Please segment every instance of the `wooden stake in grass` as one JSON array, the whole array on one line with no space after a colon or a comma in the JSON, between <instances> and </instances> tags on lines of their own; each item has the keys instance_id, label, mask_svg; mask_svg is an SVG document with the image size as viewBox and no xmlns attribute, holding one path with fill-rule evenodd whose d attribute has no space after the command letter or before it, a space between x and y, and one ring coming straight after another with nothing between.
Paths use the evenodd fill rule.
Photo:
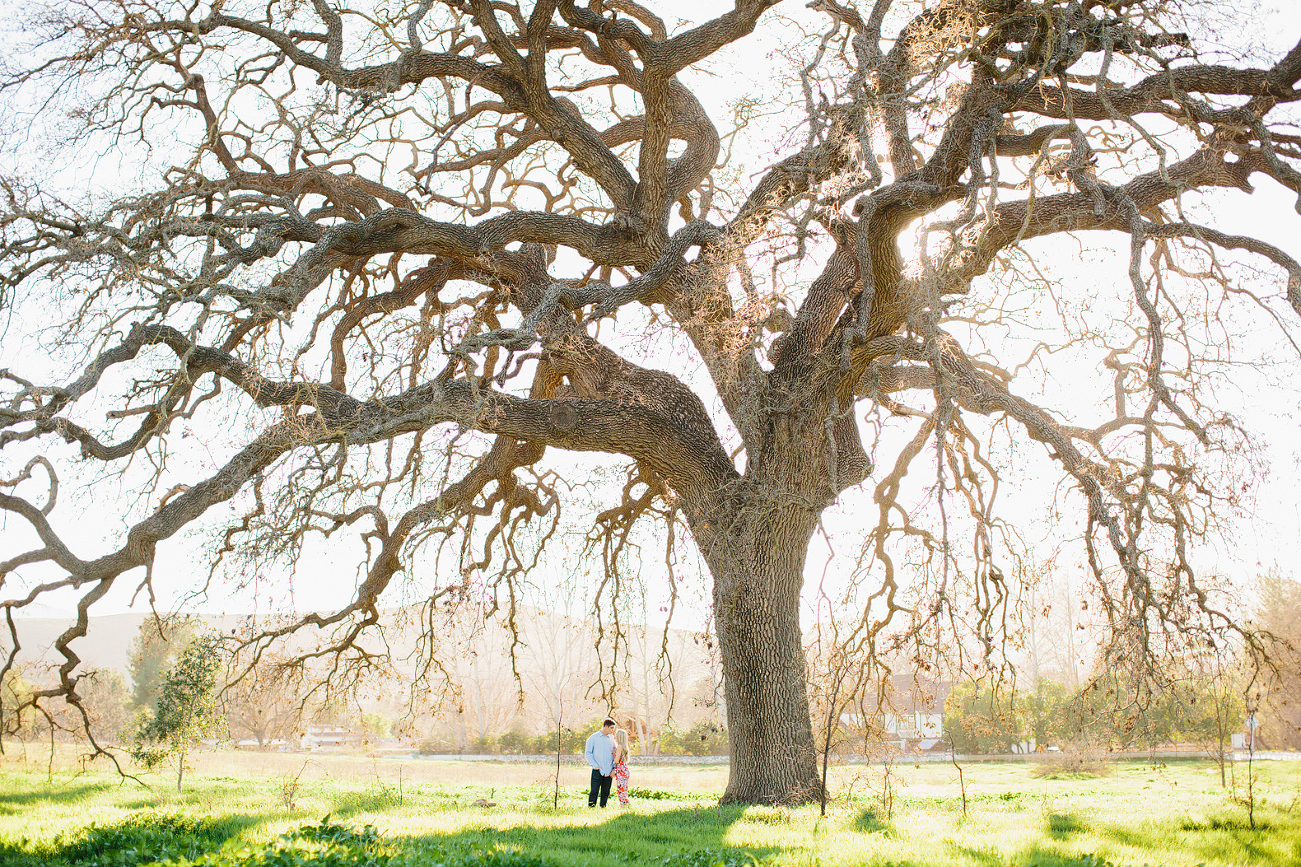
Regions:
<instances>
[{"instance_id":1,"label":"wooden stake in grass","mask_svg":"<svg viewBox=\"0 0 1301 867\"><path fill-rule=\"evenodd\" d=\"M837 721L838 711L837 700L839 696L842 678L837 676L834 683L827 714L822 755L821 791L820 796L820 816L825 817L827 800L827 784L829 755ZM843 674L838 667L837 675Z\"/></svg>"},{"instance_id":2,"label":"wooden stake in grass","mask_svg":"<svg viewBox=\"0 0 1301 867\"><path fill-rule=\"evenodd\" d=\"M558 709L557 718L556 743L556 760L555 783L553 809L558 811L560 771L561 751L561 714Z\"/></svg>"},{"instance_id":3,"label":"wooden stake in grass","mask_svg":"<svg viewBox=\"0 0 1301 867\"><path fill-rule=\"evenodd\" d=\"M968 806L965 783L964 767L957 761L957 752L952 743L952 739L949 738L950 753L951 761L958 772L960 787L962 807L962 816L965 821L968 815Z\"/></svg>"},{"instance_id":4,"label":"wooden stake in grass","mask_svg":"<svg viewBox=\"0 0 1301 867\"><path fill-rule=\"evenodd\" d=\"M1248 714L1247 721L1249 733L1247 761L1246 804L1248 810L1249 826L1252 831L1256 830L1256 826L1254 814L1255 800L1254 784L1255 780L1254 764L1255 736L1258 724L1256 717L1256 711L1258 704L1258 695L1248 702Z\"/></svg>"}]
</instances>

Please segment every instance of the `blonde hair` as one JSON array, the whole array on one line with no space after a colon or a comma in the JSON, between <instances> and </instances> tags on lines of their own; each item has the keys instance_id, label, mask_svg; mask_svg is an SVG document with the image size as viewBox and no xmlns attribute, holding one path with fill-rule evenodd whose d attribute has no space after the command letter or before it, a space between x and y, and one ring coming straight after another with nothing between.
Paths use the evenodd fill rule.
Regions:
<instances>
[{"instance_id":1,"label":"blonde hair","mask_svg":"<svg viewBox=\"0 0 1301 867\"><path fill-rule=\"evenodd\" d=\"M625 758L630 754L629 738L626 730L619 728L615 734L615 738L624 754Z\"/></svg>"}]
</instances>

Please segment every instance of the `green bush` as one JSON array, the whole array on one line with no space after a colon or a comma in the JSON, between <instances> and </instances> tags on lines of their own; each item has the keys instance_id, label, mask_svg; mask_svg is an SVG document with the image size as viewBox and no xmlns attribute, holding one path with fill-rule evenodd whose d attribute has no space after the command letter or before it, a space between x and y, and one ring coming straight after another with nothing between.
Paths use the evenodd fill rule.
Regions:
<instances>
[{"instance_id":1,"label":"green bush","mask_svg":"<svg viewBox=\"0 0 1301 867\"><path fill-rule=\"evenodd\" d=\"M498 750L502 754L515 755L525 753L530 744L530 740L524 732L516 729L502 734L497 741Z\"/></svg>"},{"instance_id":2,"label":"green bush","mask_svg":"<svg viewBox=\"0 0 1301 867\"><path fill-rule=\"evenodd\" d=\"M397 806L401 803L401 797L397 789L377 781L362 790L345 792L335 801L334 810L343 813L377 812Z\"/></svg>"},{"instance_id":3,"label":"green bush","mask_svg":"<svg viewBox=\"0 0 1301 867\"><path fill-rule=\"evenodd\" d=\"M560 740L561 755L579 755L583 753L587 736L601 728L603 718L598 718L575 728L562 727ZM528 752L537 755L554 755L556 751L556 734L555 729L538 734L529 740Z\"/></svg>"},{"instance_id":4,"label":"green bush","mask_svg":"<svg viewBox=\"0 0 1301 867\"><path fill-rule=\"evenodd\" d=\"M358 831L343 825L330 823L330 816L325 816L318 825L305 825L292 832L282 835L282 839L299 839L339 845L363 848L372 846L378 842L380 836L374 826L367 825Z\"/></svg>"},{"instance_id":5,"label":"green bush","mask_svg":"<svg viewBox=\"0 0 1301 867\"><path fill-rule=\"evenodd\" d=\"M1005 684L963 682L953 689L946 702L943 721L944 731L952 748L960 754L1004 754L1012 751L1014 745L1030 737L1023 708L1017 705L1013 689Z\"/></svg>"},{"instance_id":6,"label":"green bush","mask_svg":"<svg viewBox=\"0 0 1301 867\"><path fill-rule=\"evenodd\" d=\"M728 754L728 742L726 728L713 721L701 720L685 731L668 728L661 731L659 737L659 747L661 755L712 756L722 756Z\"/></svg>"},{"instance_id":7,"label":"green bush","mask_svg":"<svg viewBox=\"0 0 1301 867\"><path fill-rule=\"evenodd\" d=\"M419 743L418 751L420 755L435 755L452 754L457 752L455 745L448 739L431 737L423 740Z\"/></svg>"},{"instance_id":8,"label":"green bush","mask_svg":"<svg viewBox=\"0 0 1301 867\"><path fill-rule=\"evenodd\" d=\"M1042 779L1061 780L1077 780L1101 778L1107 776L1111 769L1105 758L1086 752L1065 752L1055 754L1048 759L1037 764L1031 772L1032 776Z\"/></svg>"}]
</instances>

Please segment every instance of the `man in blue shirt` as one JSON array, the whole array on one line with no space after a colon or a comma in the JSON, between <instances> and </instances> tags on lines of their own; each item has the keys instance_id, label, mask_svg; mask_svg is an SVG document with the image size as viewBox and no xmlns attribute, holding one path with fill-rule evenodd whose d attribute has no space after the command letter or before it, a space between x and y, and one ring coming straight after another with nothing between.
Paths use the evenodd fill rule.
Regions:
<instances>
[{"instance_id":1,"label":"man in blue shirt","mask_svg":"<svg viewBox=\"0 0 1301 867\"><path fill-rule=\"evenodd\" d=\"M614 719L606 718L601 729L589 736L586 742L584 755L592 769L589 797L589 807L595 807L598 799L602 808L606 807L611 788L614 757L614 741L613 737L616 727Z\"/></svg>"}]
</instances>

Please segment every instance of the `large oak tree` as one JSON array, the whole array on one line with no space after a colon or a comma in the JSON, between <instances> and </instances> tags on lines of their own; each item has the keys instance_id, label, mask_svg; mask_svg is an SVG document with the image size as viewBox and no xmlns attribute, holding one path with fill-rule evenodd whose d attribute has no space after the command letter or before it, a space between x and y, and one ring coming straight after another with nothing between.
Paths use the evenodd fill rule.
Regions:
<instances>
[{"instance_id":1,"label":"large oak tree","mask_svg":"<svg viewBox=\"0 0 1301 867\"><path fill-rule=\"evenodd\" d=\"M1212 388L1241 310L1267 313L1280 346L1301 309L1301 268L1289 253L1225 225L1205 204L1217 188L1250 191L1261 177L1301 194L1301 140L1289 122L1301 79L1301 45L1273 58L1210 63L1194 3L1177 0L816 0L807 8L766 0L690 10L676 25L635 0L64 0L34 7L3 84L17 152L61 139L4 181L0 291L14 333L44 335L49 355L17 359L0 376L0 505L29 541L0 561L8 615L59 587L76 588L81 618L60 640L61 681L35 698L75 697L78 641L94 603L127 579L153 591L157 547L189 526L215 527L214 562L237 572L291 561L320 540L354 534L362 576L351 604L254 636L255 648L300 627L323 629L336 672L365 665L380 607L449 539L460 569L425 595L497 589L504 600L545 549L562 507L608 496L557 450L599 453L627 471L620 498L594 513L592 537L617 585L629 534L639 517L685 526L709 573L731 739L730 801L797 802L819 795L800 622L806 556L823 512L874 475L873 504L852 517L863 539L858 653L872 654L887 631L917 651L972 639L992 652L1012 598L1011 535L992 510L1004 461L994 443L1032 443L1057 466L1114 653L1140 659L1163 653L1174 635L1209 640L1235 625L1188 552L1242 492L1230 469L1245 441ZM1086 306L1056 297L1052 261L1098 232L1128 265L1090 285L1097 307L1123 311L1097 329ZM1092 356L1108 384L1107 400L1052 400L1025 373ZM58 479L91 487L107 541L82 538ZM929 466L931 512L902 503L909 467ZM743 65L746 44L765 46L770 66ZM69 178L95 187L74 197Z\"/></svg>"}]
</instances>

